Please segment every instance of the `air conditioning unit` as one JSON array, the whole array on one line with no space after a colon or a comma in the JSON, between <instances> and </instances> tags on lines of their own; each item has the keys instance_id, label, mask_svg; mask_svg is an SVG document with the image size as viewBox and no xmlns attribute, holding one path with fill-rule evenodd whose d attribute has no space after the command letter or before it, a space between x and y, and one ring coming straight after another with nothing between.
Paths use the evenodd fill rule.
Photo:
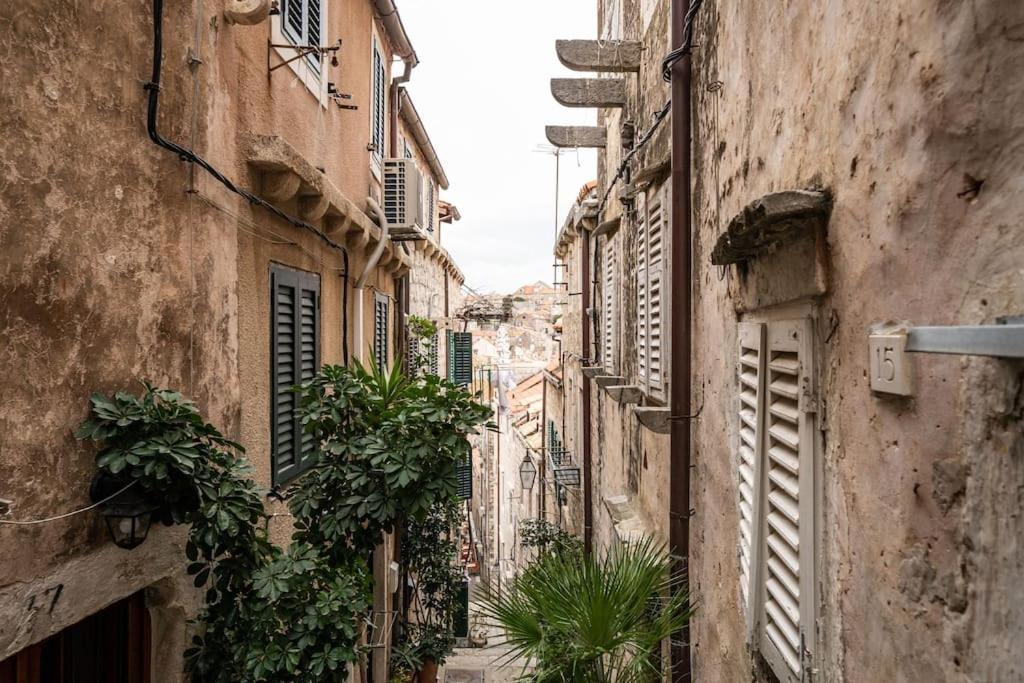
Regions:
<instances>
[{"instance_id":1,"label":"air conditioning unit","mask_svg":"<svg viewBox=\"0 0 1024 683\"><path fill-rule=\"evenodd\" d=\"M413 160L404 158L384 159L383 174L383 192L384 198L383 207L387 223L387 229L392 240L399 241L424 240L427 236L425 229L423 193L423 179Z\"/></svg>"}]
</instances>

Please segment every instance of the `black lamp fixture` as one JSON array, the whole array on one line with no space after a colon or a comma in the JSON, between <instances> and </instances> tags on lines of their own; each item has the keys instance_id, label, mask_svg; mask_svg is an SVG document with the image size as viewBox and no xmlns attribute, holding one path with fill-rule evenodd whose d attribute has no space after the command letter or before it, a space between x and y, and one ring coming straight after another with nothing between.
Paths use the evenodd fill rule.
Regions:
<instances>
[{"instance_id":1,"label":"black lamp fixture","mask_svg":"<svg viewBox=\"0 0 1024 683\"><path fill-rule=\"evenodd\" d=\"M94 503L102 502L99 508L114 543L119 547L126 549L132 549L140 545L146 540L156 506L143 495L136 485L128 483L102 472L96 475L90 488L90 496Z\"/></svg>"},{"instance_id":2,"label":"black lamp fixture","mask_svg":"<svg viewBox=\"0 0 1024 683\"><path fill-rule=\"evenodd\" d=\"M531 458L527 455L523 460L520 466L519 471L523 491L532 491L537 475L537 469Z\"/></svg>"}]
</instances>

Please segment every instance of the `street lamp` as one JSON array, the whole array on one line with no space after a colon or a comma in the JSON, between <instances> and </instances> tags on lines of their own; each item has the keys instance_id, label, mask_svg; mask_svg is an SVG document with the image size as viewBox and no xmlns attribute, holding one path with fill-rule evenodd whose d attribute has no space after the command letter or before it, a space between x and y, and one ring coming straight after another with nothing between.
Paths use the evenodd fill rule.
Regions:
<instances>
[{"instance_id":1,"label":"street lamp","mask_svg":"<svg viewBox=\"0 0 1024 683\"><path fill-rule=\"evenodd\" d=\"M126 549L132 549L140 545L146 540L152 520L152 514L156 508L132 483L127 485L122 481L104 473L98 473L92 482L90 493L93 502L100 503L100 512L104 519L112 539L117 546Z\"/></svg>"},{"instance_id":2,"label":"street lamp","mask_svg":"<svg viewBox=\"0 0 1024 683\"><path fill-rule=\"evenodd\" d=\"M519 471L523 491L531 491L535 482L537 473L537 469L531 458L527 455L523 460L520 466Z\"/></svg>"}]
</instances>

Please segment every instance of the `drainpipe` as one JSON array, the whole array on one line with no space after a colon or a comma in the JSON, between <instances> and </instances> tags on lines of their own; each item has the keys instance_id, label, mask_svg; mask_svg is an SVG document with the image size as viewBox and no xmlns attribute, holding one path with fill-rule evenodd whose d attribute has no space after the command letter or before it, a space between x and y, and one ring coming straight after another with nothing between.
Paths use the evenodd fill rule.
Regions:
<instances>
[{"instance_id":1,"label":"drainpipe","mask_svg":"<svg viewBox=\"0 0 1024 683\"><path fill-rule=\"evenodd\" d=\"M670 446L669 537L678 575L689 577L690 493L691 439L690 424L691 407L692 295L693 288L691 202L691 56L685 55L673 65L671 72L671 190L670 290L673 294L671 301ZM690 628L688 624L681 633L671 639L672 682L682 682L691 680ZM672 49L683 46L685 18L692 0L671 0Z\"/></svg>"},{"instance_id":2,"label":"drainpipe","mask_svg":"<svg viewBox=\"0 0 1024 683\"><path fill-rule=\"evenodd\" d=\"M593 548L592 530L593 524L592 488L591 419L591 380L584 376L582 380L582 446L584 501L584 553L589 556ZM581 255L582 285L581 290L582 335L581 354L584 359L590 358L591 305L590 278L590 234L584 227L581 231ZM589 359L580 363L590 363Z\"/></svg>"},{"instance_id":3,"label":"drainpipe","mask_svg":"<svg viewBox=\"0 0 1024 683\"><path fill-rule=\"evenodd\" d=\"M355 291L354 303L355 307L354 342L356 358L365 364L366 358L365 331L364 327L365 295L364 289L370 273L375 269L387 245L388 237L387 221L383 210L373 198L367 196L367 204L377 217L381 227L381 237L370 256L362 272L357 278L353 287Z\"/></svg>"}]
</instances>

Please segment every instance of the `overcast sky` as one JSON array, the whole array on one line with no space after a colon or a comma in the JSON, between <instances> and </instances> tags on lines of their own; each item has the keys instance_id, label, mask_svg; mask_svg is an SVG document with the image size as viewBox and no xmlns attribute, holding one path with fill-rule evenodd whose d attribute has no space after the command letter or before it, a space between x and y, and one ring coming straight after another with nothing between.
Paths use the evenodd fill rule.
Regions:
<instances>
[{"instance_id":1,"label":"overcast sky","mask_svg":"<svg viewBox=\"0 0 1024 683\"><path fill-rule=\"evenodd\" d=\"M452 185L442 197L457 204L463 219L443 229L443 243L467 276L467 284L480 292L508 292L534 280L552 281L555 161L552 155L535 151L546 144L544 124L596 124L596 109L568 109L556 103L550 93L550 77L575 75L560 64L554 51L555 38L593 38L596 34L596 0L520 0L512 4L478 0L396 0L403 20L420 60L408 87ZM596 175L596 155L593 150L565 150L561 158L560 225L582 185Z\"/></svg>"}]
</instances>

